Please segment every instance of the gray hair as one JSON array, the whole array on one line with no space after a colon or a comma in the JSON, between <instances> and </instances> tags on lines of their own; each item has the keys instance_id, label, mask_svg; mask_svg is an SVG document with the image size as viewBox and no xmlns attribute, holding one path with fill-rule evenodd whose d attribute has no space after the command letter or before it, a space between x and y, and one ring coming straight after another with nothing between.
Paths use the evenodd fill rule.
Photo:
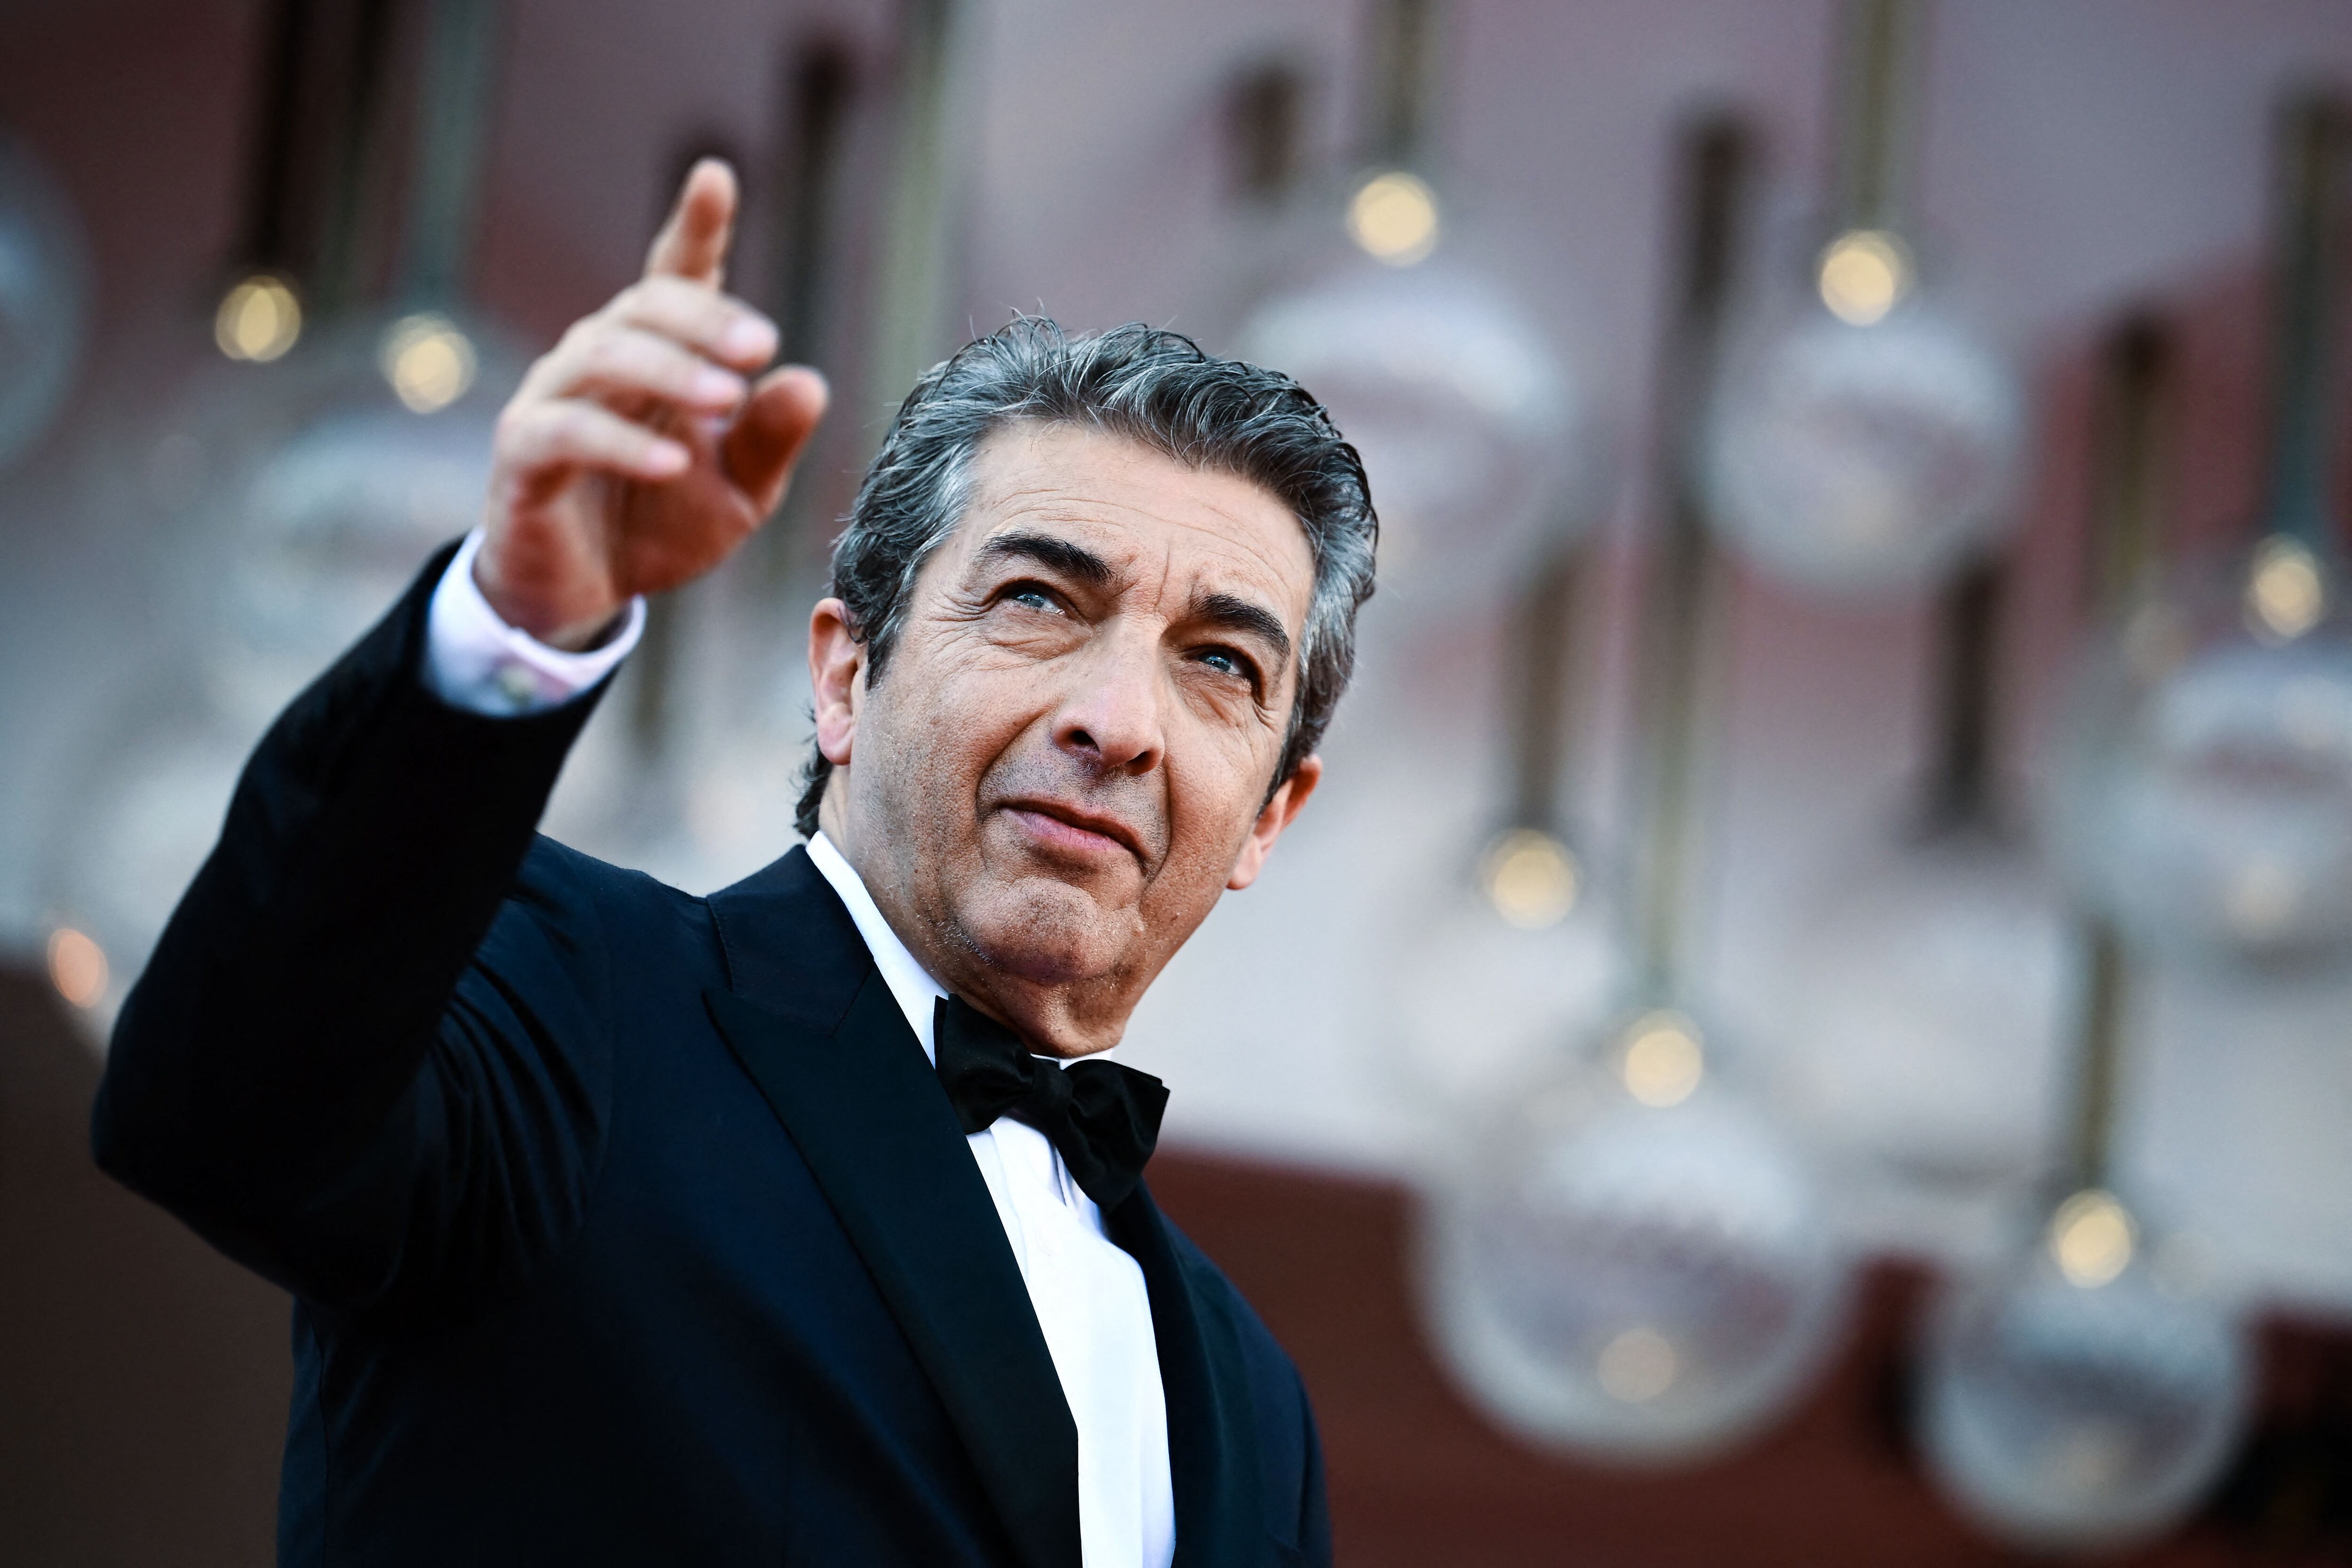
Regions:
<instances>
[{"instance_id":1,"label":"gray hair","mask_svg":"<svg viewBox=\"0 0 2352 1568\"><path fill-rule=\"evenodd\" d=\"M863 482L833 552L831 591L843 601L851 634L866 646L868 682L877 681L907 619L919 571L960 521L969 500L973 455L991 433L1019 421L1084 426L1134 440L1192 468L1228 474L1261 485L1296 515L1312 548L1316 580L1299 647L1297 692L1269 795L1318 744L1353 669L1356 612L1372 593L1378 525L1361 461L1316 400L1287 375L1207 354L1184 335L1132 323L1093 334L1071 335L1048 319L1021 316L926 373L902 404ZM808 763L795 826L813 837L831 765L819 751Z\"/></svg>"}]
</instances>

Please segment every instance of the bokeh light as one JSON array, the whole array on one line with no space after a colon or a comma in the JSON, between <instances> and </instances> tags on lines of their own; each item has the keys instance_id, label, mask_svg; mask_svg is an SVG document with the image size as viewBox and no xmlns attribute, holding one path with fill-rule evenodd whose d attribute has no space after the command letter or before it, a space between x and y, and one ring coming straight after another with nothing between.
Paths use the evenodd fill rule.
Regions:
<instances>
[{"instance_id":1,"label":"bokeh light","mask_svg":"<svg viewBox=\"0 0 2352 1568\"><path fill-rule=\"evenodd\" d=\"M1409 173L1389 170L1364 180L1349 201L1346 220L1350 237L1366 254L1391 267L1412 267L1428 258L1438 246L1442 225L1435 194L1424 181Z\"/></svg>"},{"instance_id":2,"label":"bokeh light","mask_svg":"<svg viewBox=\"0 0 2352 1568\"><path fill-rule=\"evenodd\" d=\"M2272 536L2257 546L2248 576L2246 601L2248 628L2260 641L2284 643L2306 635L2321 622L2328 608L2327 584L2317 558L2306 544L2291 537Z\"/></svg>"},{"instance_id":3,"label":"bokeh light","mask_svg":"<svg viewBox=\"0 0 2352 1568\"><path fill-rule=\"evenodd\" d=\"M1671 1342L1662 1334L1648 1326L1637 1325L1617 1335L1602 1348L1595 1367L1600 1384L1612 1397L1628 1404L1648 1404L1670 1390L1681 1368Z\"/></svg>"},{"instance_id":4,"label":"bokeh light","mask_svg":"<svg viewBox=\"0 0 2352 1568\"><path fill-rule=\"evenodd\" d=\"M235 362L268 363L280 358L297 344L302 330L303 312L298 297L288 280L273 273L258 273L238 279L224 295L215 315L214 331L215 342L223 354Z\"/></svg>"},{"instance_id":5,"label":"bokeh light","mask_svg":"<svg viewBox=\"0 0 2352 1568\"><path fill-rule=\"evenodd\" d=\"M1682 1103L1697 1089L1704 1075L1704 1053L1697 1027L1685 1014L1667 1008L1643 1015L1626 1031L1619 1069L1628 1092L1641 1104L1660 1110Z\"/></svg>"},{"instance_id":6,"label":"bokeh light","mask_svg":"<svg viewBox=\"0 0 2352 1568\"><path fill-rule=\"evenodd\" d=\"M2130 1214L2111 1193L2092 1188L2074 1194L2058 1207L2049 1226L2048 1241L2051 1254L2067 1281L2080 1288L2094 1289L2109 1284L2123 1273L2135 1257L2137 1231Z\"/></svg>"},{"instance_id":7,"label":"bokeh light","mask_svg":"<svg viewBox=\"0 0 2352 1568\"><path fill-rule=\"evenodd\" d=\"M1497 837L1481 857L1479 873L1481 884L1498 914L1512 926L1522 930L1539 931L1560 923L1575 907L1582 878L1572 851L1555 836L1535 829L1512 829Z\"/></svg>"},{"instance_id":8,"label":"bokeh light","mask_svg":"<svg viewBox=\"0 0 2352 1568\"><path fill-rule=\"evenodd\" d=\"M1842 321L1855 326L1871 326L1883 320L1911 289L1912 266L1907 249L1895 234L1881 230L1853 230L1839 236L1824 249L1817 269L1817 285L1824 306Z\"/></svg>"},{"instance_id":9,"label":"bokeh light","mask_svg":"<svg viewBox=\"0 0 2352 1568\"><path fill-rule=\"evenodd\" d=\"M97 1005L106 995L110 972L105 952L92 937L71 926L61 926L51 932L47 946L47 965L51 983L60 996L75 1007L89 1008Z\"/></svg>"},{"instance_id":10,"label":"bokeh light","mask_svg":"<svg viewBox=\"0 0 2352 1568\"><path fill-rule=\"evenodd\" d=\"M478 368L477 353L469 337L446 317L431 311L403 316L387 327L382 342L381 363L383 375L403 404L413 412L430 415L459 400L473 385Z\"/></svg>"}]
</instances>

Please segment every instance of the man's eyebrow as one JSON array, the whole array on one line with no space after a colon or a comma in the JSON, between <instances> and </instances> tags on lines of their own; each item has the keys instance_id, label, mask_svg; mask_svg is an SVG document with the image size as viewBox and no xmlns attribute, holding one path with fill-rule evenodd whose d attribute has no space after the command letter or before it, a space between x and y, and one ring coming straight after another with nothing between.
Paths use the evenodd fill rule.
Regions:
<instances>
[{"instance_id":1,"label":"man's eyebrow","mask_svg":"<svg viewBox=\"0 0 2352 1568\"><path fill-rule=\"evenodd\" d=\"M1100 556L1080 545L1052 534L1032 531L1012 531L993 536L982 546L976 560L986 565L1003 560L1025 560L1093 588L1109 587L1117 576L1111 565Z\"/></svg>"},{"instance_id":2,"label":"man's eyebrow","mask_svg":"<svg viewBox=\"0 0 2352 1568\"><path fill-rule=\"evenodd\" d=\"M1199 596L1192 605L1192 617L1198 620L1256 637L1271 647L1278 664L1287 664L1291 651L1292 642L1279 616L1259 605L1226 592L1211 592Z\"/></svg>"}]
</instances>

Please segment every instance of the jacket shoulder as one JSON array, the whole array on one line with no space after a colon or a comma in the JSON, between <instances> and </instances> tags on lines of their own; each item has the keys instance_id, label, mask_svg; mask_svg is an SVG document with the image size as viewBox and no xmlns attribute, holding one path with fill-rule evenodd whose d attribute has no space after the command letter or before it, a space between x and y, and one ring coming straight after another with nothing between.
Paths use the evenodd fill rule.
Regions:
<instances>
[{"instance_id":1,"label":"jacket shoulder","mask_svg":"<svg viewBox=\"0 0 2352 1568\"><path fill-rule=\"evenodd\" d=\"M608 862L541 833L535 836L517 873L511 898L528 903L592 906L605 915L683 922L706 930L710 922L709 901L641 871Z\"/></svg>"}]
</instances>

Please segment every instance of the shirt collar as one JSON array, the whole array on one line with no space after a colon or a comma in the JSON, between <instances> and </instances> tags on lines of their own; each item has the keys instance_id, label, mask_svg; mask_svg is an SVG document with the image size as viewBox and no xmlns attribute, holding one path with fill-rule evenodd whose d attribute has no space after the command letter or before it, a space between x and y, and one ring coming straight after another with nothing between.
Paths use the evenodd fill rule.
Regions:
<instances>
[{"instance_id":1,"label":"shirt collar","mask_svg":"<svg viewBox=\"0 0 2352 1568\"><path fill-rule=\"evenodd\" d=\"M936 1060L934 1028L936 1002L949 994L912 954L888 924L855 869L821 831L806 844L810 858L845 904L880 973L929 1059Z\"/></svg>"}]
</instances>

